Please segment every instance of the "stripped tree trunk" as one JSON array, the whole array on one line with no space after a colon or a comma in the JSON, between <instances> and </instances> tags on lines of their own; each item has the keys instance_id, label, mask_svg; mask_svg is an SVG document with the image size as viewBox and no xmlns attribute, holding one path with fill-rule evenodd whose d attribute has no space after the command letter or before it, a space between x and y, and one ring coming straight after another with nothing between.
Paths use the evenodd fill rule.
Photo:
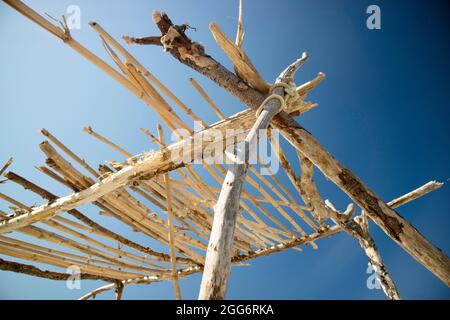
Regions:
<instances>
[{"instance_id":1,"label":"stripped tree trunk","mask_svg":"<svg viewBox=\"0 0 450 320\"><path fill-rule=\"evenodd\" d=\"M364 212L359 216L352 219L352 215L354 211L354 205L350 204L347 209L343 214L336 210L329 200L326 200L324 207L328 212L331 219L345 231L357 240L368 258L370 264L374 269L378 276L382 288L387 297L392 300L399 300L400 298L397 288L388 271L377 249L375 242L369 232L368 227L368 221L367 216Z\"/></svg>"},{"instance_id":2,"label":"stripped tree trunk","mask_svg":"<svg viewBox=\"0 0 450 320\"><path fill-rule=\"evenodd\" d=\"M268 100L244 142L244 155L241 163L234 163L228 171L226 175L218 201L214 209L214 218L205 263L199 296L199 300L217 300L225 298L230 271L233 241L241 194L246 177L249 155L253 152L256 147L259 130L267 128L274 115L280 111L281 104L278 99L274 98ZM281 96L283 89L278 87L276 93Z\"/></svg>"}]
</instances>

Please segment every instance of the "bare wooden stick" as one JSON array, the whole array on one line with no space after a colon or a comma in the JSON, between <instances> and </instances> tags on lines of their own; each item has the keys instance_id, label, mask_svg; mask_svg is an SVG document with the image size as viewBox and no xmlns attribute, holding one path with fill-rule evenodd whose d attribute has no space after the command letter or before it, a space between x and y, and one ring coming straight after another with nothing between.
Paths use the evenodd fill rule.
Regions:
<instances>
[{"instance_id":1,"label":"bare wooden stick","mask_svg":"<svg viewBox=\"0 0 450 320\"><path fill-rule=\"evenodd\" d=\"M264 81L254 66L241 47L231 41L220 29L217 24L211 23L209 27L217 43L227 55L232 62L237 76L250 86L261 92L268 93L270 86L266 81Z\"/></svg>"},{"instance_id":2,"label":"bare wooden stick","mask_svg":"<svg viewBox=\"0 0 450 320\"><path fill-rule=\"evenodd\" d=\"M13 162L13 158L11 157L2 167L0 170L0 177L3 174L12 163Z\"/></svg>"},{"instance_id":3,"label":"bare wooden stick","mask_svg":"<svg viewBox=\"0 0 450 320\"><path fill-rule=\"evenodd\" d=\"M395 208L405 204L414 200L423 195L435 190L439 188L443 185L443 183L435 181L431 181L417 189L414 190L400 197L395 199L388 203L388 204L391 208Z\"/></svg>"},{"instance_id":4,"label":"bare wooden stick","mask_svg":"<svg viewBox=\"0 0 450 320\"><path fill-rule=\"evenodd\" d=\"M181 300L181 293L179 284L177 276L176 256L176 250L174 244L174 219L172 209L172 199L170 181L169 175L166 173L163 175L164 179L166 192L167 206L167 216L168 214L167 224L169 232L168 237L169 237L170 251L172 267L172 272L173 278L172 280L175 292L175 296L177 300ZM158 125L157 128L158 133L160 142L164 145L165 143L164 133L161 125Z\"/></svg>"},{"instance_id":5,"label":"bare wooden stick","mask_svg":"<svg viewBox=\"0 0 450 320\"><path fill-rule=\"evenodd\" d=\"M116 281L115 296L115 300L121 300L124 288L124 285L122 281Z\"/></svg>"},{"instance_id":6,"label":"bare wooden stick","mask_svg":"<svg viewBox=\"0 0 450 320\"><path fill-rule=\"evenodd\" d=\"M313 173L314 167L311 161L300 153L298 153L299 160L301 168L301 174L300 179L296 181L299 185L299 191L303 193L303 197L306 205L311 207L311 211L314 216L320 221L324 221L328 217L328 213L324 206L322 198L321 198L316 185L313 179Z\"/></svg>"},{"instance_id":7,"label":"bare wooden stick","mask_svg":"<svg viewBox=\"0 0 450 320\"><path fill-rule=\"evenodd\" d=\"M204 144L192 144L190 139L177 142L162 150L144 154L135 159L132 164L129 164L122 169L86 189L59 199L51 203L34 208L32 212L28 214L19 216L9 220L0 222L0 233L10 232L16 229L35 222L75 208L86 203L92 202L105 195L138 179L143 178L149 179L155 175L170 171L181 167L195 159L202 159L203 155L203 151L207 146ZM202 131L195 134L194 138L201 140L202 136L210 134L210 130L217 130L221 132L223 137L226 137L225 130L235 128L249 128L254 118L253 114L245 110L243 115L239 114ZM224 149L235 142L229 135L227 139L222 140ZM190 148L192 157L189 159L183 158L183 151ZM235 138L241 138L241 134L237 134Z\"/></svg>"},{"instance_id":8,"label":"bare wooden stick","mask_svg":"<svg viewBox=\"0 0 450 320\"><path fill-rule=\"evenodd\" d=\"M226 118L217 106L208 95L204 90L198 83L194 78L189 78L189 80L194 87L205 100L212 109L217 116L220 120L224 120Z\"/></svg>"},{"instance_id":9,"label":"bare wooden stick","mask_svg":"<svg viewBox=\"0 0 450 320\"><path fill-rule=\"evenodd\" d=\"M284 112L280 112L272 121L273 126L279 129L286 139L298 150L313 162L323 173L326 177L332 181L346 193L360 206L365 210L372 220L376 222L387 235L418 261L450 287L450 259L438 248L431 243L422 235L407 221L383 202L380 198L349 170L343 166L327 151L321 145L311 134L297 123L294 119ZM197 43L193 43L185 34L184 30L174 25L167 15L154 10L152 18L154 22L158 27L163 35L162 40L165 49L181 62L194 69L211 79L245 104L255 110L259 107L264 99L264 94L248 86L214 59L204 53L204 48ZM173 38L176 38L176 45L168 46L164 41L170 39L170 43L174 44ZM170 36L165 37L170 30Z\"/></svg>"},{"instance_id":10,"label":"bare wooden stick","mask_svg":"<svg viewBox=\"0 0 450 320\"><path fill-rule=\"evenodd\" d=\"M131 45L135 44L144 45L158 45L162 46L161 41L161 36L151 36L139 38L130 37L126 36L123 36L123 40L128 44Z\"/></svg>"},{"instance_id":11,"label":"bare wooden stick","mask_svg":"<svg viewBox=\"0 0 450 320\"><path fill-rule=\"evenodd\" d=\"M67 154L74 160L79 164L82 166L95 177L99 176L97 172L91 167L86 163L86 161L80 158L62 143L48 131L45 129L41 129L41 133Z\"/></svg>"}]
</instances>

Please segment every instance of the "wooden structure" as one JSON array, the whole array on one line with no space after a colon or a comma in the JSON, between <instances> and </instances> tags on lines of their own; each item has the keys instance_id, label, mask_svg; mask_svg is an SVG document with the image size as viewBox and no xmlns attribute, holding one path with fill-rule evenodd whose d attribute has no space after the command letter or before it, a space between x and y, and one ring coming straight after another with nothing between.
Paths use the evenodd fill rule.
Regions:
<instances>
[{"instance_id":1,"label":"wooden structure","mask_svg":"<svg viewBox=\"0 0 450 320\"><path fill-rule=\"evenodd\" d=\"M39 146L46 157L45 165L37 167L41 172L67 187L71 193L61 198L12 171L6 172L9 162L1 170L9 183L16 183L48 201L40 206L30 206L2 193L0 197L11 206L14 214L0 213L0 254L65 269L75 264L81 271L80 278L102 280L111 283L81 297L86 299L108 290L115 290L117 300L125 287L132 284L145 284L166 280L173 282L177 299L181 299L178 279L204 270L200 299L224 299L230 265L238 265L245 261L303 245L317 246L316 241L344 231L358 241L379 276L382 287L389 299L399 299L399 294L368 231L368 221L372 220L393 240L446 284L450 286L450 263L448 257L426 239L397 212L396 208L440 187L441 183L433 181L391 202L384 202L350 171L344 167L321 146L319 142L293 119L318 105L307 100L308 93L325 78L322 72L314 79L297 87L293 87L293 76L271 92L279 96L266 100L272 85L263 80L243 50L242 3L240 12L236 42L231 41L213 22L210 29L216 41L234 64L234 74L206 53L204 47L186 36L187 25L174 25L165 13L153 12L153 19L162 35L139 38L123 37L128 44L148 44L160 46L179 61L207 77L250 108L225 119L220 109L193 78L190 82L219 118L219 122L207 125L198 115L198 110L192 110L152 74L96 22L90 23L112 60L114 67L92 53L73 38L64 18L58 27L19 0L3 0L10 6L55 36L118 82L158 113L162 121L172 130L183 129L191 135L171 144L165 145L163 130L158 126L159 138L146 129L141 129L160 149L134 156L90 127L83 129L86 133L128 158L125 162L110 162L95 169L44 128L41 132L46 139ZM207 159L204 144L195 144L196 139L206 139L213 133L221 133L222 151L243 141L256 123L279 131L297 152L301 174L297 176L292 166L295 159L288 159L276 139L270 139L278 159L292 186L284 186L266 164L232 166L227 176L227 166ZM79 207L86 204L97 206L101 213L160 243L168 250L158 250L133 241L128 237L107 228L80 211ZM323 200L313 179L315 167L344 192L362 210L358 215L352 202L343 213L328 200ZM32 265L0 259L0 269L56 280L69 279L68 273L42 270ZM197 132L178 116L177 112L184 112L203 127ZM18 232L36 239L32 242L25 242L14 237ZM306 59L307 55L292 65L291 75ZM206 184L205 173L218 185ZM181 151L187 149L192 157L186 160ZM234 135L226 136L230 129L242 129ZM242 188L232 189L237 180L244 184ZM191 165L192 159L201 159L201 165ZM262 112L257 120L254 112L262 107ZM271 175L261 175L259 168L263 168ZM269 103L274 107L270 112L265 109Z\"/></svg>"}]
</instances>

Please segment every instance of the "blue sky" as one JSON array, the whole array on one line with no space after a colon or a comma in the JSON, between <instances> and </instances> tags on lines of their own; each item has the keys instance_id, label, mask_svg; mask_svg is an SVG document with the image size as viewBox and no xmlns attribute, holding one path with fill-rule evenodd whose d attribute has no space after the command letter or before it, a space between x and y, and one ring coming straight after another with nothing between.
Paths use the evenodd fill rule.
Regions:
<instances>
[{"instance_id":1,"label":"blue sky","mask_svg":"<svg viewBox=\"0 0 450 320\"><path fill-rule=\"evenodd\" d=\"M321 105L298 119L333 155L362 179L383 199L388 201L434 179L445 182L449 177L450 150L449 120L450 80L448 4L444 1L363 1L345 0L287 1L244 1L245 50L265 79L270 81L305 50L311 58L297 75L297 84L311 79L320 71L327 73L327 78L309 97ZM2 2L0 6L0 58L2 69L0 76L0 163L12 156L16 159L12 169L33 181L37 181L59 195L68 194L67 190L42 176L33 166L42 164L45 159L37 145L44 139L38 132L43 126L93 165L109 160L124 160L122 156L95 141L80 130L88 124L134 154L156 148L139 131L140 126L154 130L157 120L154 112L106 75L55 38L14 11ZM367 290L366 258L354 240L343 234L319 242L318 252L307 246L302 253L292 250L251 261L252 266L233 268L228 293L229 299L385 299L381 290ZM231 63L215 44L207 25L214 20L226 34L234 37L237 17L237 1L193 1L155 0L137 1L75 0L34 1L25 2L39 12L59 16L72 4L80 5L82 29L73 31L74 37L94 52L107 60L96 33L87 25L90 20L98 21L112 36L159 34L151 20L152 9L165 10L175 23L187 22L198 30L190 35L205 45L207 52L229 68ZM218 120L190 85L187 78L195 77L228 116L245 108L242 104L206 79L176 61L157 47L134 47L129 50L156 76L209 123ZM376 225L371 225L371 230L389 270L404 299L449 299L450 290L387 237ZM447 183L441 189L397 210L448 256L450 252L449 229L449 188ZM0 271L0 299L75 299L101 283L83 282L81 290L67 290L64 282L55 282ZM158 283L147 286L129 286L124 291L125 299L173 299L171 283ZM318 175L317 180L322 195L342 209L348 202L348 198L332 184ZM381 8L382 30L366 29L366 7L375 3ZM182 296L187 299L196 299L201 275L194 275L181 280ZM3 184L0 191L32 204L42 201L12 184ZM93 215L98 211L87 206L83 211ZM106 293L97 298L111 298L113 293ZM0 209L6 210L8 204L1 202ZM288 184L285 176L279 177Z\"/></svg>"}]
</instances>

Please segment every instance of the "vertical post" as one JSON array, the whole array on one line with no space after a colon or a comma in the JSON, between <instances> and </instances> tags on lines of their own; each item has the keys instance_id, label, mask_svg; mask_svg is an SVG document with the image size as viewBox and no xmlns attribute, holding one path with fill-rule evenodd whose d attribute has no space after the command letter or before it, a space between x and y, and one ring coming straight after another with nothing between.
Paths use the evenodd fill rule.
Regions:
<instances>
[{"instance_id":1,"label":"vertical post","mask_svg":"<svg viewBox=\"0 0 450 320\"><path fill-rule=\"evenodd\" d=\"M172 269L172 281L175 293L176 300L181 300L181 293L179 284L178 280L178 276L176 262L176 251L174 243L175 239L174 232L174 220L172 208L172 200L170 179L169 174L165 173L163 176L166 192L167 211L168 219L167 217L168 231L169 231L168 236L170 251L170 257ZM165 145L165 141L163 129L159 123L157 129L160 141L162 145Z\"/></svg>"}]
</instances>

